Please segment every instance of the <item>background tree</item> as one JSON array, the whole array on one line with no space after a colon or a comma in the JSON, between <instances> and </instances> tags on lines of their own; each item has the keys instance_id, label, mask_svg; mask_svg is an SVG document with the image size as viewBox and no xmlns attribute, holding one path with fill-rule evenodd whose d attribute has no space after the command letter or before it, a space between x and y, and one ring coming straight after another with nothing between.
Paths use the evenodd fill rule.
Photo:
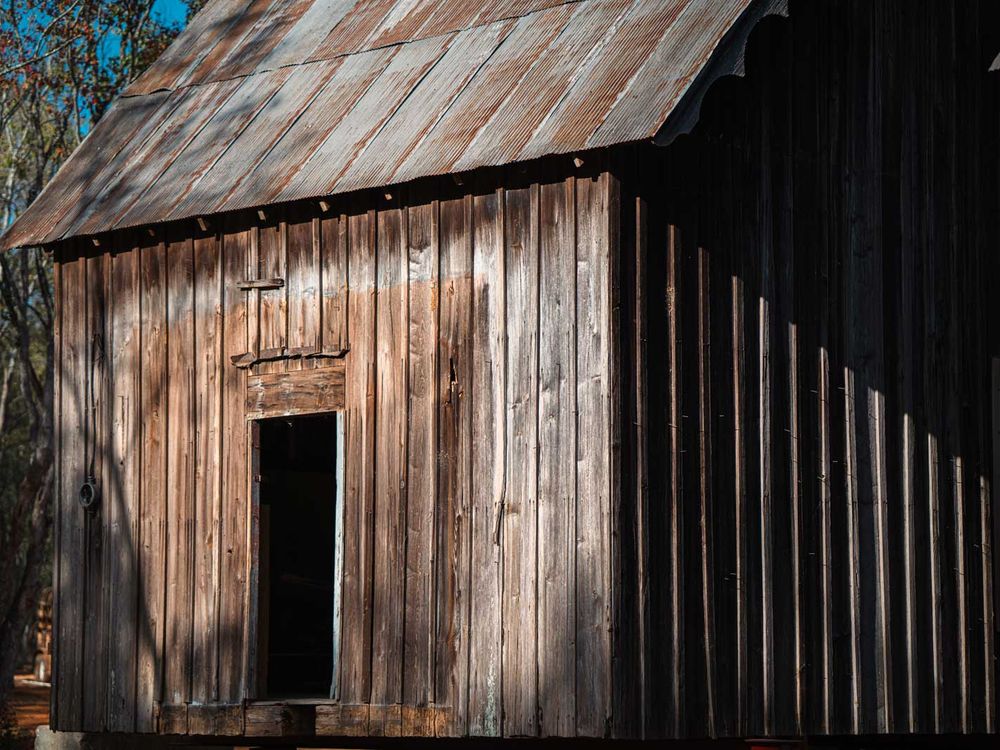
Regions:
<instances>
[{"instance_id":1,"label":"background tree","mask_svg":"<svg viewBox=\"0 0 1000 750\"><path fill-rule=\"evenodd\" d=\"M0 230L4 230L33 199L109 107L116 95L160 54L178 32L180 26L164 22L153 12L154 0L0 0ZM39 595L50 580L53 467L53 349L51 339L54 315L50 258L39 248L26 248L0 254L0 706L10 688L26 635L33 626ZM187 2L188 17L204 4L204 0Z\"/></svg>"}]
</instances>

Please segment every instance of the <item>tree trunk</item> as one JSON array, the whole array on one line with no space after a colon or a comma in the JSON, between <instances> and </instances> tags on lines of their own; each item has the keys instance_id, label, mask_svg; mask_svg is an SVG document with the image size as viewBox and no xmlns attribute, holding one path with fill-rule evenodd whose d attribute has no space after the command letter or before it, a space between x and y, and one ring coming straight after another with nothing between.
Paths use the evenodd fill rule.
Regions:
<instances>
[{"instance_id":1,"label":"tree trunk","mask_svg":"<svg viewBox=\"0 0 1000 750\"><path fill-rule=\"evenodd\" d=\"M31 508L31 517L20 561L7 568L7 574L0 582L0 643L0 706L4 703L13 685L13 677L18 666L25 632L34 623L41 592L45 583L41 575L47 556L48 541L52 523L51 498L53 464L51 450L39 450L33 457L18 488L18 506Z\"/></svg>"}]
</instances>

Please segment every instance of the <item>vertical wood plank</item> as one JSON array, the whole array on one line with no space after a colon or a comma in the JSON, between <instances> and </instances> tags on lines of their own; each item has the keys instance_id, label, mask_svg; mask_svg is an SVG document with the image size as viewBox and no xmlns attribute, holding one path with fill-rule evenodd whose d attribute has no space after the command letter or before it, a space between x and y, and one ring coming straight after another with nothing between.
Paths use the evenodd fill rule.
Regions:
<instances>
[{"instance_id":1,"label":"vertical wood plank","mask_svg":"<svg viewBox=\"0 0 1000 750\"><path fill-rule=\"evenodd\" d=\"M612 478L609 474L611 465L610 320L610 253L618 239L610 236L609 175L605 172L599 178L577 180L577 431L576 601L577 605L576 668L577 734L581 736L604 737L609 716L610 684L610 497Z\"/></svg>"},{"instance_id":2,"label":"vertical wood plank","mask_svg":"<svg viewBox=\"0 0 1000 750\"><path fill-rule=\"evenodd\" d=\"M902 93L901 116L909 125L903 130L900 160L900 266L897 317L900 323L900 333L897 344L899 395L901 405L899 445L899 478L903 516L902 540L903 552L903 643L900 651L904 656L905 688L904 719L897 718L897 725L911 732L919 731L919 685L927 678L917 663L921 636L918 590L919 530L918 507L921 485L918 479L917 393L919 372L919 346L917 326L907 321L916 321L920 312L918 306L920 280L918 261L922 232L920 169L919 158L921 121L917 85L922 66L906 69ZM911 24L905 31L906 50L919 49L920 24Z\"/></svg>"},{"instance_id":3,"label":"vertical wood plank","mask_svg":"<svg viewBox=\"0 0 1000 750\"><path fill-rule=\"evenodd\" d=\"M166 252L167 272L167 404L167 530L166 623L165 642L170 646L170 657L165 662L164 701L173 704L187 703L191 698L191 675L195 539L194 534L195 388L194 373L194 268L193 241L179 232L169 236Z\"/></svg>"},{"instance_id":4,"label":"vertical wood plank","mask_svg":"<svg viewBox=\"0 0 1000 750\"><path fill-rule=\"evenodd\" d=\"M282 288L259 291L259 350L261 358L272 358L282 356L288 349L288 301L289 289L287 275L287 225L283 211L259 227L258 232L259 274L263 279L280 278L286 282ZM261 373L284 371L285 365L283 361L260 362L256 370Z\"/></svg>"},{"instance_id":5,"label":"vertical wood plank","mask_svg":"<svg viewBox=\"0 0 1000 750\"><path fill-rule=\"evenodd\" d=\"M576 232L575 177L561 182L547 183L540 186L539 284L538 487L538 698L541 736L574 736L576 713L576 652L566 634L575 631L575 592L574 579L576 542L575 475L565 469L574 464L576 453L575 397L576 393L575 327L576 323Z\"/></svg>"},{"instance_id":6,"label":"vertical wood plank","mask_svg":"<svg viewBox=\"0 0 1000 750\"><path fill-rule=\"evenodd\" d=\"M746 485L747 466L745 444L748 438L747 432L746 381L747 375L744 333L746 324L746 308L744 279L735 272L731 279L731 297L732 311L731 324L733 389L732 397L734 446L733 467L735 533L735 574L737 591L735 604L736 622L736 702L735 733L742 733L746 724L746 698L748 691L748 661L749 657L745 635L748 625L747 608L749 604L745 585L747 549L746 518L748 512Z\"/></svg>"},{"instance_id":7,"label":"vertical wood plank","mask_svg":"<svg viewBox=\"0 0 1000 750\"><path fill-rule=\"evenodd\" d=\"M469 642L474 625L469 618L470 605L472 445L472 368L473 360L472 337L472 213L473 199L470 194L459 197L446 197L440 204L440 326L437 376L438 428L437 582L436 587L437 635L435 703L452 708L449 721L439 721L436 731L437 736L464 736L468 730Z\"/></svg>"},{"instance_id":8,"label":"vertical wood plank","mask_svg":"<svg viewBox=\"0 0 1000 750\"><path fill-rule=\"evenodd\" d=\"M321 315L322 321L320 347L325 352L341 351L347 348L348 342L349 299L348 270L348 218L345 213L338 216L324 216L320 219L318 228L321 257Z\"/></svg>"},{"instance_id":9,"label":"vertical wood plank","mask_svg":"<svg viewBox=\"0 0 1000 750\"><path fill-rule=\"evenodd\" d=\"M666 283L667 341L667 460L669 465L667 487L669 522L669 572L670 584L668 590L670 619L669 626L669 700L666 732L669 737L680 737L684 714L683 698L684 694L683 667L684 660L683 605L684 557L683 553L684 505L681 442L683 436L680 399L682 351L679 337L681 314L680 270L682 254L679 228L673 225L668 227Z\"/></svg>"},{"instance_id":10,"label":"vertical wood plank","mask_svg":"<svg viewBox=\"0 0 1000 750\"><path fill-rule=\"evenodd\" d=\"M714 545L712 455L711 338L710 296L713 292L709 282L710 268L710 257L706 248L697 248L697 288L695 292L696 314L698 386L698 451L699 479L698 483L701 584L702 655L705 685L705 719L707 732L713 737L716 733L716 671L714 595L715 572L713 564Z\"/></svg>"},{"instance_id":11,"label":"vertical wood plank","mask_svg":"<svg viewBox=\"0 0 1000 750\"><path fill-rule=\"evenodd\" d=\"M135 237L130 235L127 242L113 258L112 274L114 315L114 329L112 333L112 373L115 398L111 453L115 476L109 497L111 518L110 573L109 587L116 593L116 603L111 610L108 633L113 634L109 651L108 724L109 731L135 731L137 613L139 570L139 526L141 458L141 429L140 278L140 250L134 245Z\"/></svg>"},{"instance_id":12,"label":"vertical wood plank","mask_svg":"<svg viewBox=\"0 0 1000 750\"><path fill-rule=\"evenodd\" d=\"M535 598L537 497L537 398L538 294L538 199L536 186L509 188L505 195L504 229L505 301L507 335L506 425L507 436L505 492L501 535L503 548L502 649L503 679L503 736L533 736L537 735L536 610Z\"/></svg>"},{"instance_id":13,"label":"vertical wood plank","mask_svg":"<svg viewBox=\"0 0 1000 750\"><path fill-rule=\"evenodd\" d=\"M247 445L248 461L247 484L249 488L248 541L250 563L248 567L249 588L245 611L248 623L248 640L245 651L246 696L253 699L267 695L267 651L260 646L266 641L269 625L267 608L262 608L261 603L269 600L268 591L269 549L266 543L262 546L261 542L268 540L269 528L269 506L261 507L261 425L258 420L248 422L248 438Z\"/></svg>"},{"instance_id":14,"label":"vertical wood plank","mask_svg":"<svg viewBox=\"0 0 1000 750\"><path fill-rule=\"evenodd\" d=\"M500 514L504 496L504 458L506 450L506 436L504 415L506 318L504 307L506 295L503 257L504 195L501 189L494 192L483 192L475 194L473 210L473 311L472 434L479 437L473 443L472 468L472 513L470 587L470 638L468 718L470 736L498 736L500 732L501 708L501 621Z\"/></svg>"},{"instance_id":15,"label":"vertical wood plank","mask_svg":"<svg viewBox=\"0 0 1000 750\"><path fill-rule=\"evenodd\" d=\"M221 350L222 344L221 295L222 285L220 244L217 233L194 238L194 336L195 412L194 583L192 667L192 702L215 703L218 695L218 601L220 574L219 550L221 517L221 413L222 405Z\"/></svg>"},{"instance_id":16,"label":"vertical wood plank","mask_svg":"<svg viewBox=\"0 0 1000 750\"><path fill-rule=\"evenodd\" d=\"M405 212L395 202L379 210L377 220L377 301L376 342L378 366L376 400L376 454L374 608L371 703L383 706L400 703L402 696L403 644L405 581L405 518L407 490L406 460L407 452L407 409L406 392L408 339L407 308L407 265ZM398 725L382 726L373 718L372 735L398 734Z\"/></svg>"},{"instance_id":17,"label":"vertical wood plank","mask_svg":"<svg viewBox=\"0 0 1000 750\"><path fill-rule=\"evenodd\" d=\"M985 607L989 613L983 627L988 628L987 641L987 657L996 660L997 640L996 622L1000 616L997 589L1000 572L1000 510L1000 357L992 356L991 379L992 424L991 431L992 455L991 496L984 499L982 527L983 538L990 541L990 561L983 560L987 581L984 589ZM997 688L995 672L989 683L988 698L995 698L986 704L993 707L987 710L987 731L996 731L999 709L995 700ZM996 342L996 332L1000 329L994 322L994 347L1000 342ZM989 461L989 457L984 456L984 465ZM992 610L988 606L989 602L993 604ZM985 544L982 551L986 553Z\"/></svg>"},{"instance_id":18,"label":"vertical wood plank","mask_svg":"<svg viewBox=\"0 0 1000 750\"><path fill-rule=\"evenodd\" d=\"M407 424L406 481L405 562L405 627L403 657L403 703L407 706L426 706L433 700L434 614L434 572L437 431L437 411L435 406L439 304L438 291L439 254L437 202L423 202L418 194L411 194L413 204L406 211L407 308L405 314L408 328L405 385ZM403 711L403 734L414 734L408 722L409 714Z\"/></svg>"},{"instance_id":19,"label":"vertical wood plank","mask_svg":"<svg viewBox=\"0 0 1000 750\"><path fill-rule=\"evenodd\" d=\"M86 259L79 253L81 245L74 242L65 246L60 271L62 298L60 338L62 349L60 379L61 418L59 459L60 463L61 495L59 499L59 569L57 598L59 610L57 638L58 646L58 667L55 700L60 728L69 731L80 730L83 724L82 696L84 625L84 587L80 585L79 575L84 563L83 511L78 504L78 489L84 478L83 424L84 370L86 354L86 296L79 293L86 288Z\"/></svg>"},{"instance_id":20,"label":"vertical wood plank","mask_svg":"<svg viewBox=\"0 0 1000 750\"><path fill-rule=\"evenodd\" d=\"M355 344L347 357L345 392L346 405L345 424L346 445L344 528L344 560L342 634L340 666L340 698L346 704L366 703L372 696L372 618L374 574L373 565L375 478L378 467L375 463L376 374L376 278L375 211L358 211L342 217L352 273L349 315L355 329Z\"/></svg>"},{"instance_id":21,"label":"vertical wood plank","mask_svg":"<svg viewBox=\"0 0 1000 750\"><path fill-rule=\"evenodd\" d=\"M111 262L108 254L101 252L86 258L86 286L85 295L87 322L84 388L82 392L86 430L85 474L95 478L100 488L108 485L108 440L113 398L110 388L110 375L106 346L111 318L108 307ZM103 730L107 716L106 703L109 601L109 588L106 584L104 550L108 535L107 516L99 507L95 512L83 514L84 531L86 548L84 623L84 676L96 689L83 691L83 725L94 732Z\"/></svg>"},{"instance_id":22,"label":"vertical wood plank","mask_svg":"<svg viewBox=\"0 0 1000 750\"><path fill-rule=\"evenodd\" d=\"M774 344L773 340L775 291L774 284L774 223L772 159L771 151L775 116L773 109L775 82L768 79L760 84L766 104L761 108L759 130L761 162L757 224L759 248L759 294L756 307L757 360L755 378L757 382L757 457L758 491L757 504L759 537L756 541L759 558L760 659L761 663L760 706L761 726L765 734L773 733L775 716L774 586L773 542L774 440L772 422L773 416Z\"/></svg>"},{"instance_id":23,"label":"vertical wood plank","mask_svg":"<svg viewBox=\"0 0 1000 750\"><path fill-rule=\"evenodd\" d=\"M287 369L300 369L304 366L312 366L313 359L303 360L304 356L318 352L320 347L321 305L321 286L322 282L319 238L314 230L314 220L306 207L289 210L286 233L287 251L287 308L288 354L299 357L288 360Z\"/></svg>"},{"instance_id":24,"label":"vertical wood plank","mask_svg":"<svg viewBox=\"0 0 1000 750\"><path fill-rule=\"evenodd\" d=\"M652 667L654 646L658 625L653 613L651 576L654 567L650 564L651 523L650 508L653 495L650 491L649 442L649 422L651 415L648 385L650 379L649 332L649 304L651 300L649 285L649 244L652 222L648 192L649 183L637 168L634 174L641 191L632 196L634 203L626 207L623 200L623 216L634 222L634 265L630 281L634 294L631 313L634 327L632 353L634 413L633 420L634 469L623 461L622 471L634 471L636 479L634 483L636 530L636 591L635 614L638 633L637 655L640 669L637 697L639 704L637 712L638 725L633 725L632 735L646 740L646 731L653 708ZM638 166L638 151L632 157Z\"/></svg>"},{"instance_id":25,"label":"vertical wood plank","mask_svg":"<svg viewBox=\"0 0 1000 750\"><path fill-rule=\"evenodd\" d=\"M812 698L817 705L819 731L833 732L834 680L833 559L832 516L833 446L835 427L832 421L834 394L830 385L835 374L831 367L832 333L831 312L836 295L831 293L836 246L832 228L835 219L827 213L821 221L820 230L815 332L816 352L815 408L816 412L816 475L814 481L816 492L817 512L818 560L820 604L813 616L818 619L819 653L813 667L818 673L819 695ZM819 200L821 205L830 205L834 188L832 158L835 149L821 147L820 167L817 171ZM830 124L831 112L836 102L835 98L819 96L819 144L826 144L831 142ZM819 86L824 86L831 76L831 72L823 66Z\"/></svg>"},{"instance_id":26,"label":"vertical wood plank","mask_svg":"<svg viewBox=\"0 0 1000 750\"><path fill-rule=\"evenodd\" d=\"M159 238L152 238L140 248L141 338L141 429L142 453L140 579L136 731L151 732L155 730L154 702L160 700L163 681L164 639L164 594L166 567L166 495L167 473L166 448L166 378L167 360L166 299L166 269L165 246Z\"/></svg>"},{"instance_id":27,"label":"vertical wood plank","mask_svg":"<svg viewBox=\"0 0 1000 750\"><path fill-rule=\"evenodd\" d=\"M251 290L248 294L247 324L248 350L255 358L259 356L261 349L261 292ZM260 264L261 229L258 223L254 222L249 229L249 246L245 278L250 279L260 278L261 269Z\"/></svg>"},{"instance_id":28,"label":"vertical wood plank","mask_svg":"<svg viewBox=\"0 0 1000 750\"><path fill-rule=\"evenodd\" d=\"M244 614L247 593L248 549L247 539L249 507L247 476L247 452L248 434L245 410L246 371L232 365L231 358L248 351L248 301L255 292L242 291L235 285L245 277L251 241L246 216L236 215L226 219L221 242L222 308L221 386L223 394L221 424L222 470L219 552L221 559L218 621L219 655L218 699L224 703L239 703L246 693L243 656L248 635Z\"/></svg>"},{"instance_id":29,"label":"vertical wood plank","mask_svg":"<svg viewBox=\"0 0 1000 750\"><path fill-rule=\"evenodd\" d=\"M60 689L60 645L65 627L60 614L60 598L65 580L64 571L68 558L63 555L62 539L63 517L67 494L66 490L63 439L65 433L63 408L64 352L63 346L64 314L65 307L63 273L67 249L67 242L54 247L52 272L54 309L53 346L53 443L55 463L55 471L53 489L53 540L55 557L52 574L53 581L52 662L52 680L55 688L50 691L50 721L53 728L59 730L63 729L60 700L66 689ZM71 681L67 680L66 687L71 686ZM103 685L100 689L104 691L107 685Z\"/></svg>"}]
</instances>

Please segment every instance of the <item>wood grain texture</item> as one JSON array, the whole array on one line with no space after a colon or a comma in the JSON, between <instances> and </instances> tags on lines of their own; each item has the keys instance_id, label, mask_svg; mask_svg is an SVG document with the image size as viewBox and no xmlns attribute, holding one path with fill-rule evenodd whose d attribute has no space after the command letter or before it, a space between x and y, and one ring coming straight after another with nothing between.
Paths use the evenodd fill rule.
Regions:
<instances>
[{"instance_id":1,"label":"wood grain texture","mask_svg":"<svg viewBox=\"0 0 1000 750\"><path fill-rule=\"evenodd\" d=\"M82 694L83 659L84 589L77 576L84 564L83 512L78 503L78 490L84 476L83 423L85 385L84 368L86 353L86 300L76 292L86 286L86 260L77 254L79 246L75 243L67 248L60 264L61 307L60 418L59 458L60 462L60 494L58 509L58 583L56 598L58 610L57 627L57 668L58 680L55 696L56 714L61 726L77 730L83 727Z\"/></svg>"},{"instance_id":2,"label":"wood grain texture","mask_svg":"<svg viewBox=\"0 0 1000 750\"><path fill-rule=\"evenodd\" d=\"M109 304L111 263L107 255L98 253L86 258L86 324L85 381L82 392L85 428L85 474L94 477L99 488L107 486L109 478L108 451L113 398L110 388L110 368L106 350L112 316ZM84 514L85 557L84 656L84 674L101 688L83 693L83 723L87 728L99 731L103 729L107 718L106 692L109 642L108 623L110 609L111 587L107 585L104 548L108 538L107 516L98 511Z\"/></svg>"},{"instance_id":3,"label":"wood grain texture","mask_svg":"<svg viewBox=\"0 0 1000 750\"><path fill-rule=\"evenodd\" d=\"M323 302L321 296L321 242L310 210L305 208L290 212L286 231L287 255L285 274L287 281L287 324L288 334L287 345L289 352L310 353L319 351L321 347L321 318ZM287 368L295 370L312 366L312 360L294 359L287 362Z\"/></svg>"},{"instance_id":4,"label":"wood grain texture","mask_svg":"<svg viewBox=\"0 0 1000 750\"><path fill-rule=\"evenodd\" d=\"M288 347L288 282L282 288L259 291L258 324L259 353L284 353ZM288 267L287 258L287 225L283 212L270 212L267 222L262 223L258 229L258 272L261 278L285 278ZM257 372L263 373L285 370L283 362L266 362L258 365Z\"/></svg>"},{"instance_id":5,"label":"wood grain texture","mask_svg":"<svg viewBox=\"0 0 1000 750\"><path fill-rule=\"evenodd\" d=\"M180 235L169 235L167 247L167 323L168 327L167 364L167 523L166 625L165 642L170 645L170 658L165 660L164 703L181 704L191 700L191 671L193 619L194 496L195 465L194 419L195 415L194 346L194 271L193 242Z\"/></svg>"},{"instance_id":6,"label":"wood grain texture","mask_svg":"<svg viewBox=\"0 0 1000 750\"><path fill-rule=\"evenodd\" d=\"M375 539L371 702L380 705L399 704L402 698L406 537L405 533L407 489L407 372L408 350L407 292L406 211L393 204L380 210L377 217L376 334L377 379L375 464L377 468L374 505ZM381 713L380 718L372 717L372 732L378 736L398 734L397 719Z\"/></svg>"},{"instance_id":7,"label":"wood grain texture","mask_svg":"<svg viewBox=\"0 0 1000 750\"><path fill-rule=\"evenodd\" d=\"M318 413L343 410L345 403L345 373L343 362L338 362L332 366L314 370L297 370L259 375L252 375L247 378L245 413L248 419L258 419Z\"/></svg>"},{"instance_id":8,"label":"wood grain texture","mask_svg":"<svg viewBox=\"0 0 1000 750\"><path fill-rule=\"evenodd\" d=\"M232 356L248 351L248 301L256 292L238 290L232 282L245 274L250 250L250 231L241 220L235 219L225 225L221 240L222 308L222 463L221 489L222 511L219 543L220 567L218 677L219 701L237 703L245 697L246 687L243 672L243 654L248 633L245 614L249 562L248 535L249 502L247 476L248 429L245 416L245 400L241 398L247 379L246 371L230 365Z\"/></svg>"},{"instance_id":9,"label":"wood grain texture","mask_svg":"<svg viewBox=\"0 0 1000 750\"><path fill-rule=\"evenodd\" d=\"M376 257L375 237L376 225L374 212L356 211L345 217L350 268L353 269L349 314L357 341L345 363L345 434L349 436L346 448L344 527L344 576L342 582L342 633L339 684L339 698L346 704L363 704L370 700L371 686L372 623L374 586L374 537L376 393L377 364L375 343Z\"/></svg>"},{"instance_id":10,"label":"wood grain texture","mask_svg":"<svg viewBox=\"0 0 1000 750\"><path fill-rule=\"evenodd\" d=\"M538 699L541 736L574 736L576 717L576 665L574 645L563 634L575 630L576 477L565 468L573 465L576 455L576 368L574 331L576 324L576 226L575 179L540 186L539 259L538 452Z\"/></svg>"},{"instance_id":11,"label":"wood grain texture","mask_svg":"<svg viewBox=\"0 0 1000 750\"><path fill-rule=\"evenodd\" d=\"M484 192L473 197L473 299L472 344L474 353L472 367L472 434L476 437L472 449L472 464L470 596L470 627L468 730L469 736L496 736L500 734L501 710L501 548L498 534L505 493L504 477L506 442L504 415L505 391L505 276L503 258L504 195L502 190Z\"/></svg>"},{"instance_id":12,"label":"wood grain texture","mask_svg":"<svg viewBox=\"0 0 1000 750\"><path fill-rule=\"evenodd\" d=\"M469 576L471 555L472 419L472 366L474 353L472 348L473 280L472 195L448 197L440 202L439 234L440 238L440 301L436 400L438 411L438 465L436 521L435 674L434 698L436 703L451 708L438 714L436 736L464 736L468 728L469 664L472 623L469 618L471 598Z\"/></svg>"},{"instance_id":13,"label":"wood grain texture","mask_svg":"<svg viewBox=\"0 0 1000 750\"><path fill-rule=\"evenodd\" d=\"M437 421L436 394L439 287L438 203L425 203L417 193L410 196L414 204L406 210L405 256L406 260L406 358L405 389L406 403L405 474L406 478L405 525L405 593L402 603L405 621L402 700L405 705L423 707L434 701L434 647L435 623L434 568L437 485ZM414 735L418 727L410 727L410 720L420 718L403 712L403 735Z\"/></svg>"},{"instance_id":14,"label":"wood grain texture","mask_svg":"<svg viewBox=\"0 0 1000 750\"><path fill-rule=\"evenodd\" d=\"M218 598L220 590L220 560L222 424L222 339L221 298L222 288L221 257L218 234L212 234L194 238L194 385L195 401L194 564L192 670L192 701L211 703L218 701Z\"/></svg>"},{"instance_id":15,"label":"wood grain texture","mask_svg":"<svg viewBox=\"0 0 1000 750\"><path fill-rule=\"evenodd\" d=\"M537 732L537 623L536 619L537 523L537 445L538 313L538 188L530 187L508 189L505 194L504 233L506 356L505 420L507 437L505 457L505 487L500 534L503 551L502 642L503 684L503 736L535 736Z\"/></svg>"},{"instance_id":16,"label":"wood grain texture","mask_svg":"<svg viewBox=\"0 0 1000 750\"><path fill-rule=\"evenodd\" d=\"M349 222L347 214L342 213L338 216L314 219L313 231L317 233L316 240L320 248L321 324L319 334L320 349L324 351L341 351L348 347L349 293Z\"/></svg>"},{"instance_id":17,"label":"wood grain texture","mask_svg":"<svg viewBox=\"0 0 1000 750\"><path fill-rule=\"evenodd\" d=\"M62 719L60 712L61 699L66 700L66 689L73 683L68 679L64 686L57 681L60 668L60 651L65 625L61 620L60 601L64 578L63 568L67 562L62 553L62 531L64 507L66 495L64 488L64 457L63 440L65 431L62 407L64 387L63 381L64 361L62 341L65 322L62 269L67 253L67 245L63 244L54 249L52 268L54 315L53 320L53 448L55 452L55 470L53 480L54 501L52 514L53 520L53 549L54 557L52 575L53 594L52 599L52 679L55 686L51 691L49 704L50 720L53 726L59 726Z\"/></svg>"},{"instance_id":18,"label":"wood grain texture","mask_svg":"<svg viewBox=\"0 0 1000 750\"><path fill-rule=\"evenodd\" d=\"M141 426L140 279L140 252L133 235L112 258L114 321L112 336L112 370L115 410L112 426L111 458L115 475L108 497L111 530L109 587L116 593L116 605L110 610L109 633L113 635L109 652L108 689L108 730L113 731L133 731L136 725L136 666L137 610L139 579L139 542L141 454Z\"/></svg>"},{"instance_id":19,"label":"wood grain texture","mask_svg":"<svg viewBox=\"0 0 1000 750\"><path fill-rule=\"evenodd\" d=\"M578 314L576 332L577 447L576 456L577 492L576 553L576 674L577 736L602 737L607 732L610 713L610 550L612 478L610 474L611 440L610 260L606 248L617 246L617 238L610 235L610 178L605 172L601 177L577 180L577 245L576 294Z\"/></svg>"},{"instance_id":20,"label":"wood grain texture","mask_svg":"<svg viewBox=\"0 0 1000 750\"><path fill-rule=\"evenodd\" d=\"M137 644L138 650L136 712L136 731L151 732L155 728L154 705L160 699L163 682L164 634L164 602L166 579L166 553L168 542L166 535L167 441L166 396L167 380L167 273L165 245L159 237L151 239L140 248L141 330L141 450L142 464L140 490L141 501L139 553L140 581Z\"/></svg>"}]
</instances>

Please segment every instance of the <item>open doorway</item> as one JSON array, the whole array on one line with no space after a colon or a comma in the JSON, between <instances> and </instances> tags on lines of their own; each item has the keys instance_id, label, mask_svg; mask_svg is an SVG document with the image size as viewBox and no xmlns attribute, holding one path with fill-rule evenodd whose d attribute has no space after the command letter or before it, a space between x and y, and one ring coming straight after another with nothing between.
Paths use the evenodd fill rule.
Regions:
<instances>
[{"instance_id":1,"label":"open doorway","mask_svg":"<svg viewBox=\"0 0 1000 750\"><path fill-rule=\"evenodd\" d=\"M259 499L260 509L258 571L258 698L335 698L339 634L342 484L342 436L338 414L323 414L259 420Z\"/></svg>"}]
</instances>

